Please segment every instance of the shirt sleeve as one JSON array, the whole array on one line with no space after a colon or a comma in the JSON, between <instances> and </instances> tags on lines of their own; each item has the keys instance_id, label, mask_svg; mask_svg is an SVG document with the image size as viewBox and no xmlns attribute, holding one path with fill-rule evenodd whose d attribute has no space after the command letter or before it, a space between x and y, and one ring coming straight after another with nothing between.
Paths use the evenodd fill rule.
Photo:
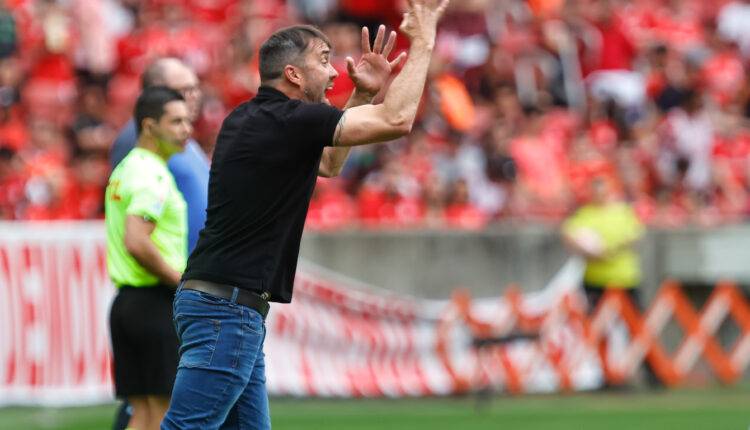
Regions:
<instances>
[{"instance_id":1,"label":"shirt sleeve","mask_svg":"<svg viewBox=\"0 0 750 430\"><path fill-rule=\"evenodd\" d=\"M321 150L326 146L333 146L333 141L334 133L339 121L343 115L343 111L335 107L322 103L308 103L302 102L293 112L289 122L290 127L295 134L306 137L312 144L313 148Z\"/></svg>"},{"instance_id":2,"label":"shirt sleeve","mask_svg":"<svg viewBox=\"0 0 750 430\"><path fill-rule=\"evenodd\" d=\"M129 200L126 210L126 215L133 215L147 219L153 222L158 222L162 217L169 190L168 178L165 178L163 174L150 175L142 176L132 182L128 188Z\"/></svg>"}]
</instances>

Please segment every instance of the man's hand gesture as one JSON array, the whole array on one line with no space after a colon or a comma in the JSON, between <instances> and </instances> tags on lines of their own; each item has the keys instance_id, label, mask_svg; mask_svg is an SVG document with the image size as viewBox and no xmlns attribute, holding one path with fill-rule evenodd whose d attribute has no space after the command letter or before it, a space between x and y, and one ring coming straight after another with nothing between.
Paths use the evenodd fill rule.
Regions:
<instances>
[{"instance_id":1,"label":"man's hand gesture","mask_svg":"<svg viewBox=\"0 0 750 430\"><path fill-rule=\"evenodd\" d=\"M402 22L399 29L409 38L412 43L419 42L424 43L431 48L434 44L436 33L437 24L447 8L450 0L408 0L408 10L404 13Z\"/></svg>"},{"instance_id":2,"label":"man's hand gesture","mask_svg":"<svg viewBox=\"0 0 750 430\"><path fill-rule=\"evenodd\" d=\"M354 83L357 91L370 97L374 97L386 83L393 70L405 59L407 53L402 53L392 61L388 62L388 58L395 44L396 38L396 32L392 30L387 41L384 46L385 25L381 25L378 30L374 43L370 47L369 36L369 32L367 27L363 27L361 36L362 50L362 56L357 64L350 56L346 58L348 74Z\"/></svg>"}]
</instances>

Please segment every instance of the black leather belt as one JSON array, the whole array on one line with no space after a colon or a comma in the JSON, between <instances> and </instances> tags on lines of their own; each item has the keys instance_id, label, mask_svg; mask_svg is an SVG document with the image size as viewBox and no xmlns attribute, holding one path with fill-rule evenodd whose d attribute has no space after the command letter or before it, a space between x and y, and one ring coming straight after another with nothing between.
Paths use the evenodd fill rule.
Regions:
<instances>
[{"instance_id":1,"label":"black leather belt","mask_svg":"<svg viewBox=\"0 0 750 430\"><path fill-rule=\"evenodd\" d=\"M231 301L237 291L235 303L246 306L259 312L265 320L270 308L269 302L256 293L228 285L221 284L199 280L188 280L183 283L182 288L198 291Z\"/></svg>"}]
</instances>

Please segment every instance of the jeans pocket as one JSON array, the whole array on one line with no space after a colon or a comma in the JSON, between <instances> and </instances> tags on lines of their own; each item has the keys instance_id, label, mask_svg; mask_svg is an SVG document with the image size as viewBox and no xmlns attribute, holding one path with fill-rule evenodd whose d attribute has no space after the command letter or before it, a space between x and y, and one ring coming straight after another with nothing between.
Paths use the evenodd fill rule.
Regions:
<instances>
[{"instance_id":1,"label":"jeans pocket","mask_svg":"<svg viewBox=\"0 0 750 430\"><path fill-rule=\"evenodd\" d=\"M219 297L200 291L195 291L195 298L199 301L203 303L220 305L229 306L236 306L236 304L226 299Z\"/></svg>"},{"instance_id":2,"label":"jeans pocket","mask_svg":"<svg viewBox=\"0 0 750 430\"><path fill-rule=\"evenodd\" d=\"M217 319L213 319L182 315L177 315L175 319L177 328L181 341L179 366L191 368L200 367L206 367L211 365L221 329L221 321Z\"/></svg>"},{"instance_id":3,"label":"jeans pocket","mask_svg":"<svg viewBox=\"0 0 750 430\"><path fill-rule=\"evenodd\" d=\"M243 329L252 333L256 335L263 335L264 331L265 323L263 318L260 313L253 309L248 309L246 316L243 320Z\"/></svg>"}]
</instances>

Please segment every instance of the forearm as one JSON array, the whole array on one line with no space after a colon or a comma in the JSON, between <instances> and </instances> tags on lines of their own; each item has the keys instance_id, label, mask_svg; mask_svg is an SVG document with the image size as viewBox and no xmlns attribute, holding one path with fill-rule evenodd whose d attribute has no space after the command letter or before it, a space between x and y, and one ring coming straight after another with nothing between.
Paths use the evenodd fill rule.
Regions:
<instances>
[{"instance_id":1,"label":"forearm","mask_svg":"<svg viewBox=\"0 0 750 430\"><path fill-rule=\"evenodd\" d=\"M371 103L375 95L376 94L371 94L360 91L359 92L356 88L352 93L345 106L344 105L344 110L354 107L363 105Z\"/></svg>"},{"instance_id":2,"label":"forearm","mask_svg":"<svg viewBox=\"0 0 750 430\"><path fill-rule=\"evenodd\" d=\"M584 247L572 236L566 233L563 233L563 239L564 243L568 248L572 252L588 260L596 260L601 258L603 254L598 253Z\"/></svg>"},{"instance_id":3,"label":"forearm","mask_svg":"<svg viewBox=\"0 0 750 430\"><path fill-rule=\"evenodd\" d=\"M383 108L390 121L396 125L408 124L409 130L416 116L417 110L422 96L433 49L434 41L423 41L418 39L413 41L407 57L407 61L399 75L392 82L383 102Z\"/></svg>"},{"instance_id":4,"label":"forearm","mask_svg":"<svg viewBox=\"0 0 750 430\"><path fill-rule=\"evenodd\" d=\"M148 236L144 238L136 238L130 241L128 251L138 263L150 273L156 276L163 283L170 286L175 286L180 283L181 273L173 269L164 259L156 246Z\"/></svg>"},{"instance_id":5,"label":"forearm","mask_svg":"<svg viewBox=\"0 0 750 430\"><path fill-rule=\"evenodd\" d=\"M349 155L351 147L326 147L323 152L319 168L318 175L324 177L334 177L339 175ZM343 110L371 103L374 95L362 92L355 89L352 93ZM341 121L345 121L346 111Z\"/></svg>"}]
</instances>

